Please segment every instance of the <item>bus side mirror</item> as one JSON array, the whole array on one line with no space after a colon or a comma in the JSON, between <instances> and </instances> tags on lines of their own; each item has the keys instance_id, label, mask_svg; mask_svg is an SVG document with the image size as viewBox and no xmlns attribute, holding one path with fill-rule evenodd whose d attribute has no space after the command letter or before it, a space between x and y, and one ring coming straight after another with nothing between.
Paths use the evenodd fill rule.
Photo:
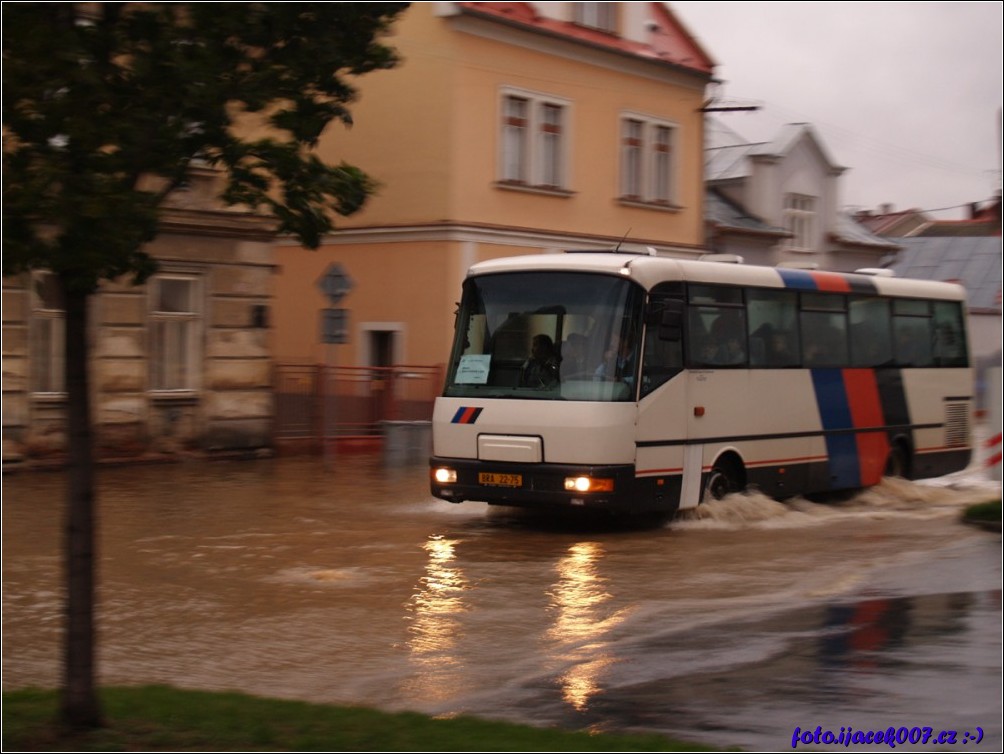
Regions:
<instances>
[{"instance_id":1,"label":"bus side mirror","mask_svg":"<svg viewBox=\"0 0 1004 754\"><path fill-rule=\"evenodd\" d=\"M682 301L670 299L666 301L659 322L658 336L660 340L670 342L678 342L682 340L683 326L684 304Z\"/></svg>"}]
</instances>

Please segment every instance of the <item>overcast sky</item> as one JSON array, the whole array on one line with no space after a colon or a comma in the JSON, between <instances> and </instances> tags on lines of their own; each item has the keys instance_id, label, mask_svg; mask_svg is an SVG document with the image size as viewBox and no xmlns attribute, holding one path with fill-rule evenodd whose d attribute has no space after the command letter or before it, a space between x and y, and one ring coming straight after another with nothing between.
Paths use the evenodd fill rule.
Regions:
<instances>
[{"instance_id":1,"label":"overcast sky","mask_svg":"<svg viewBox=\"0 0 1004 754\"><path fill-rule=\"evenodd\" d=\"M733 113L717 116L751 142L770 140L784 123L809 122L816 130L834 162L849 169L841 177L840 205L874 209L886 202L899 209L937 210L989 199L1000 187L1000 111L1002 99L1002 2L986 2L668 2L672 10L718 64L715 71L721 99L762 106L758 113ZM964 217L961 209L932 213L941 220Z\"/></svg>"}]
</instances>

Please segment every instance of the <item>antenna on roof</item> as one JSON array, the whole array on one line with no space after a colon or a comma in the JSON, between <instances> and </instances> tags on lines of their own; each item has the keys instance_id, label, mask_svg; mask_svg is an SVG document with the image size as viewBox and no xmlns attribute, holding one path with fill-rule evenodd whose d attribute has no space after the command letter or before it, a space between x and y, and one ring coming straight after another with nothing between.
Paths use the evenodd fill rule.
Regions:
<instances>
[{"instance_id":1,"label":"antenna on roof","mask_svg":"<svg viewBox=\"0 0 1004 754\"><path fill-rule=\"evenodd\" d=\"M628 230L620 240L614 250L614 254L620 251L621 246L631 232L632 228L629 228Z\"/></svg>"}]
</instances>

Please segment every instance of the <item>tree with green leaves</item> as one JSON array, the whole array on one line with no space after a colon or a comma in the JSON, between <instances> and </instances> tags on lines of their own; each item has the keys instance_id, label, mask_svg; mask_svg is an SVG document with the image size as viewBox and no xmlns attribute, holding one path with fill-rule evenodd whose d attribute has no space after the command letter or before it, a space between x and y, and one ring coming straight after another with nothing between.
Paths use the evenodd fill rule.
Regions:
<instances>
[{"instance_id":1,"label":"tree with green leaves","mask_svg":"<svg viewBox=\"0 0 1004 754\"><path fill-rule=\"evenodd\" d=\"M9 276L40 268L52 272L64 302L68 464L65 564L67 595L61 719L69 728L84 729L102 724L95 684L95 493L88 381L88 301L103 281L129 276L140 285L157 267L143 246L156 236L164 200L187 182L194 169L216 168L222 177L222 200L274 216L277 230L315 249L336 218L359 210L375 186L357 166L323 164L311 150L332 124L350 125L355 77L397 65L397 56L380 38L408 3L13 3L3 5L3 275Z\"/></svg>"}]
</instances>

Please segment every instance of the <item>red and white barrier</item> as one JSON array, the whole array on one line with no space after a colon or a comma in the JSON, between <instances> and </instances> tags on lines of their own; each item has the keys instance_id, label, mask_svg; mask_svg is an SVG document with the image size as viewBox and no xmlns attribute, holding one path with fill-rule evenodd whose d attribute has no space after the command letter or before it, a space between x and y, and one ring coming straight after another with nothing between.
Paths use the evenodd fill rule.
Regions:
<instances>
[{"instance_id":1,"label":"red and white barrier","mask_svg":"<svg viewBox=\"0 0 1004 754\"><path fill-rule=\"evenodd\" d=\"M1002 433L1000 433L986 441L985 446L988 450L989 454L985 462L986 467L991 468L995 466L1000 467L1002 460Z\"/></svg>"},{"instance_id":2,"label":"red and white barrier","mask_svg":"<svg viewBox=\"0 0 1004 754\"><path fill-rule=\"evenodd\" d=\"M990 475L995 479L1000 480L1001 476L1001 433L998 432L996 437L990 438L986 443L986 447L989 454L985 463L988 469L990 469Z\"/></svg>"},{"instance_id":3,"label":"red and white barrier","mask_svg":"<svg viewBox=\"0 0 1004 754\"><path fill-rule=\"evenodd\" d=\"M1002 459L1002 435L1001 431L1002 421L1001 403L1002 399L1001 368L997 367L987 371L987 399L990 404L989 419L991 423L988 428L990 432L997 431L985 444L987 455L985 466L991 478L1000 483L1002 477L1001 473Z\"/></svg>"}]
</instances>

